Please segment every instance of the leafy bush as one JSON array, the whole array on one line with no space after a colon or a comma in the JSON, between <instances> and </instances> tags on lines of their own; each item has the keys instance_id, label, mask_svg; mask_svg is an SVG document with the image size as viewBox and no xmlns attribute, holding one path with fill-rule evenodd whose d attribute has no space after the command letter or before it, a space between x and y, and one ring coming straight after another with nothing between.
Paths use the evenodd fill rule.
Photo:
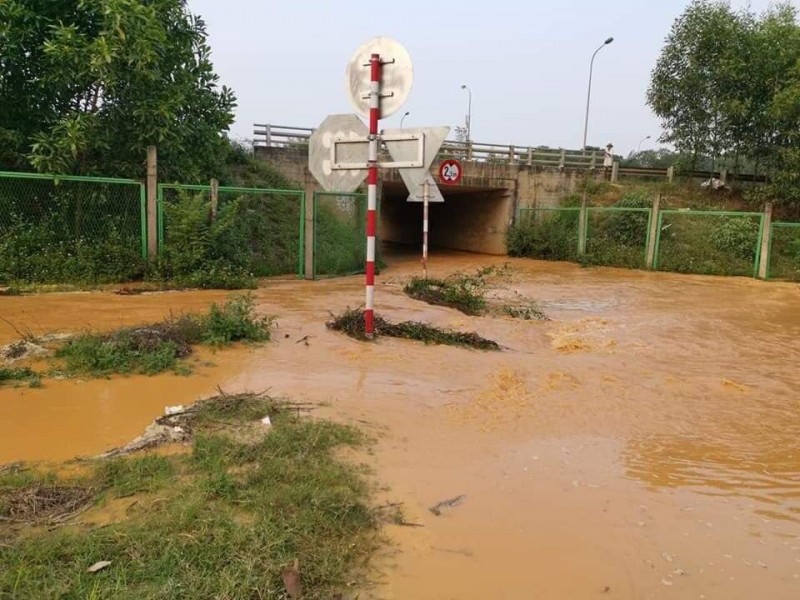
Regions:
<instances>
[{"instance_id":1,"label":"leafy bush","mask_svg":"<svg viewBox=\"0 0 800 600\"><path fill-rule=\"evenodd\" d=\"M718 250L729 254L743 260L752 260L755 254L759 227L758 221L748 218L728 218L719 226L715 228L711 234L711 241Z\"/></svg>"},{"instance_id":2,"label":"leafy bush","mask_svg":"<svg viewBox=\"0 0 800 600\"><path fill-rule=\"evenodd\" d=\"M134 237L123 234L115 228L110 228L104 236L100 237L71 239L60 231L58 215L53 215L35 223L19 220L0 230L0 281L13 281L31 283L104 283L142 279L145 269L145 264L141 255L140 241Z\"/></svg>"},{"instance_id":3,"label":"leafy bush","mask_svg":"<svg viewBox=\"0 0 800 600\"><path fill-rule=\"evenodd\" d=\"M213 303L207 315L186 315L143 327L127 328L104 334L88 333L73 338L57 351L56 356L64 361L67 373L105 376L115 373L123 374L134 373L151 375L177 368L179 360L191 354L193 345L202 344L222 346L239 341L261 342L269 340L273 318L256 316L253 298L249 295L231 298L222 308Z\"/></svg>"},{"instance_id":4,"label":"leafy bush","mask_svg":"<svg viewBox=\"0 0 800 600\"><path fill-rule=\"evenodd\" d=\"M299 218L299 204L296 198L289 198L246 194L220 202L216 216L212 218L210 201L202 193L195 196L181 192L176 201L164 202L165 244L152 277L185 286L230 289L255 287L256 277L294 273L298 264Z\"/></svg>"},{"instance_id":5,"label":"leafy bush","mask_svg":"<svg viewBox=\"0 0 800 600\"><path fill-rule=\"evenodd\" d=\"M507 235L507 251L510 256L534 258L545 260L575 260L577 256L578 227L579 214L576 210L565 211L541 211L543 214L531 214L509 228Z\"/></svg>"}]
</instances>

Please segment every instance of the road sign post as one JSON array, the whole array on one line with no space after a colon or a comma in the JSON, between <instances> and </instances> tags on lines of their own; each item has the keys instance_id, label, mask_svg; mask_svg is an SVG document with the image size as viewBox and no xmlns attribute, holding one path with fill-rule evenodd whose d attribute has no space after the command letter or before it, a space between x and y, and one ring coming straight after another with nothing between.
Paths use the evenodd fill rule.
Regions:
<instances>
[{"instance_id":1,"label":"road sign post","mask_svg":"<svg viewBox=\"0 0 800 600\"><path fill-rule=\"evenodd\" d=\"M377 216L378 153L378 124L380 115L381 93L381 76L382 66L380 54L372 53L370 60L370 69L371 73L370 84L369 137L368 181L366 235L367 239L366 262L366 294L365 317L365 333L368 338L372 338L374 334L374 290Z\"/></svg>"},{"instance_id":2,"label":"road sign post","mask_svg":"<svg viewBox=\"0 0 800 600\"><path fill-rule=\"evenodd\" d=\"M427 274L427 220L429 201L444 201L428 169L450 129L445 127L379 132L379 121L400 109L410 93L413 77L413 68L409 55L403 46L389 38L377 37L360 46L347 66L347 90L351 103L359 115L368 118L369 128L365 127L356 115L334 115L327 117L310 138L309 151L309 169L326 191L354 191L367 177L366 256L366 276L365 335L371 339L374 335L375 264L377 229L377 193L379 168L398 168L409 190L423 189L424 230L423 267ZM380 142L385 143L393 161L379 161ZM416 195L412 192L409 201Z\"/></svg>"},{"instance_id":3,"label":"road sign post","mask_svg":"<svg viewBox=\"0 0 800 600\"><path fill-rule=\"evenodd\" d=\"M429 184L429 180L425 179L423 182L423 238L422 255L423 277L427 280L428 243L429 225L429 201L430 195Z\"/></svg>"}]
</instances>

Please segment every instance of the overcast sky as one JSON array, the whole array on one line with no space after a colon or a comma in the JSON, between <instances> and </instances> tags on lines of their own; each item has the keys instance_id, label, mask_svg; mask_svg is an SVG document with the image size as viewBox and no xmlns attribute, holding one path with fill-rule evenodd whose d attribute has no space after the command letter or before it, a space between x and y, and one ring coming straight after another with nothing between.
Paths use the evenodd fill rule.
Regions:
<instances>
[{"instance_id":1,"label":"overcast sky","mask_svg":"<svg viewBox=\"0 0 800 600\"><path fill-rule=\"evenodd\" d=\"M464 125L468 95L460 86L465 83L473 90L472 137L477 142L573 148L581 147L590 55L610 35L616 40L600 52L595 62L588 144L601 146L613 141L616 153L627 154L647 135L654 136L641 147L651 148L660 132L659 123L644 103L650 74L671 25L687 4L687 0L558 0L430 1L414 0L373 2L346 0L189 0L189 8L207 21L215 67L224 84L234 89L238 98L237 120L231 134L238 139L252 139L253 122L315 128L327 114L352 112L344 90L344 71L351 54L364 42L375 36L391 36L407 47L414 64L414 86L404 109L380 124L383 128L396 127L403 112L410 111L404 126ZM732 5L762 11L770 4L767 0L732 0Z\"/></svg>"}]
</instances>

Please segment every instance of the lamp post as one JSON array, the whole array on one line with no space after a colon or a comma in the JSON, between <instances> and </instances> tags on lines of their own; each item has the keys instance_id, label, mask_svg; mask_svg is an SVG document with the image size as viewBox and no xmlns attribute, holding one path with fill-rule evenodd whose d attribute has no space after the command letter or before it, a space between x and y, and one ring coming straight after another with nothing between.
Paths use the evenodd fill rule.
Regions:
<instances>
[{"instance_id":1,"label":"lamp post","mask_svg":"<svg viewBox=\"0 0 800 600\"><path fill-rule=\"evenodd\" d=\"M637 147L637 153L638 155L641 151L641 147L643 142L647 140L651 139L652 135L648 135L640 141Z\"/></svg>"},{"instance_id":2,"label":"lamp post","mask_svg":"<svg viewBox=\"0 0 800 600\"><path fill-rule=\"evenodd\" d=\"M614 37L610 37L593 53L590 65L589 80L587 98L583 144L583 149L585 153L587 144L589 113L591 93L593 69L593 65L595 58L601 49L610 44L614 41Z\"/></svg>"},{"instance_id":3,"label":"lamp post","mask_svg":"<svg viewBox=\"0 0 800 600\"><path fill-rule=\"evenodd\" d=\"M403 129L403 125L405 118L409 116L410 115L410 111L407 111L402 115L400 123L400 128Z\"/></svg>"},{"instance_id":4,"label":"lamp post","mask_svg":"<svg viewBox=\"0 0 800 600\"><path fill-rule=\"evenodd\" d=\"M472 97L472 93L470 88L466 84L462 84L461 89L467 91L469 96L468 103L468 112L466 124L467 134L467 143L471 143L471 115Z\"/></svg>"}]
</instances>

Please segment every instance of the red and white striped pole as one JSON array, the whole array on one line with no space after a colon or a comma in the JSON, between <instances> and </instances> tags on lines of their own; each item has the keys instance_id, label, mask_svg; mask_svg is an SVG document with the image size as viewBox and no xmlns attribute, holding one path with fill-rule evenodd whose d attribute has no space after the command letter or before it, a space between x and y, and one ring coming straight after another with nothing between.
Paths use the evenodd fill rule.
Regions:
<instances>
[{"instance_id":1,"label":"red and white striped pole","mask_svg":"<svg viewBox=\"0 0 800 600\"><path fill-rule=\"evenodd\" d=\"M372 54L370 60L371 75L370 80L369 146L368 169L368 183L366 232L367 240L366 263L366 295L365 318L365 333L367 338L372 338L374 334L374 292L375 270L377 215L378 152L379 148L378 137L378 125L380 118L380 96L382 64L380 54Z\"/></svg>"},{"instance_id":2,"label":"red and white striped pole","mask_svg":"<svg viewBox=\"0 0 800 600\"><path fill-rule=\"evenodd\" d=\"M426 179L423 183L423 254L422 258L423 272L423 278L427 279L428 248L429 217L429 207L430 193L428 180Z\"/></svg>"}]
</instances>

